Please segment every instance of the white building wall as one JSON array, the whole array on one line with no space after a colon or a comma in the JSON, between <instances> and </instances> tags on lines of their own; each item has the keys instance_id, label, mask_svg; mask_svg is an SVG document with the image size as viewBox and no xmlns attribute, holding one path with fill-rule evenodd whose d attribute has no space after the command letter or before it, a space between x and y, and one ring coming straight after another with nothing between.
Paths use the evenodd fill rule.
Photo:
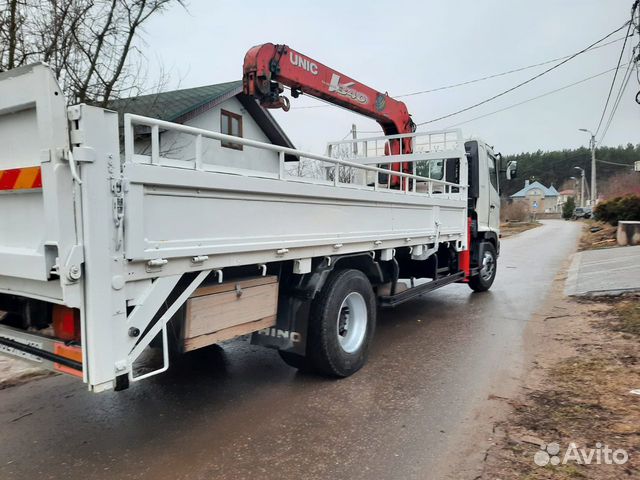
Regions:
<instances>
[{"instance_id":1,"label":"white building wall","mask_svg":"<svg viewBox=\"0 0 640 480\"><path fill-rule=\"evenodd\" d=\"M274 173L278 173L278 153L266 150L243 146L243 150L237 150L220 146L221 142L209 139L203 139L203 163L212 165L253 170ZM237 99L234 97L225 101L221 104L185 122L185 125L220 132L221 110L226 110L230 112L242 115L243 131L243 137L267 143L271 143L256 122ZM179 160L193 161L195 157L195 137L188 135L170 131L160 133L161 157ZM136 142L135 153L150 155L150 140L147 138Z\"/></svg>"}]
</instances>

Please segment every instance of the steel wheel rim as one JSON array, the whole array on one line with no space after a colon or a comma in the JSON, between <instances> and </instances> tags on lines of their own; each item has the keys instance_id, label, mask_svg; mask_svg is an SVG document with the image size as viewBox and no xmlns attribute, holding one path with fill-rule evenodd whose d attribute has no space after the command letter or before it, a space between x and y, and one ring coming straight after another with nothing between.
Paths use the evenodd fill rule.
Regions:
<instances>
[{"instance_id":1,"label":"steel wheel rim","mask_svg":"<svg viewBox=\"0 0 640 480\"><path fill-rule=\"evenodd\" d=\"M485 252L483 256L482 264L481 275L484 280L490 280L493 274L495 267L495 261L493 255L489 252Z\"/></svg>"},{"instance_id":2,"label":"steel wheel rim","mask_svg":"<svg viewBox=\"0 0 640 480\"><path fill-rule=\"evenodd\" d=\"M364 340L367 328L367 310L366 303L363 296L359 293L355 292L350 292L344 299L340 307L336 324L336 330L341 348L347 353L352 353L358 350L362 344Z\"/></svg>"}]
</instances>

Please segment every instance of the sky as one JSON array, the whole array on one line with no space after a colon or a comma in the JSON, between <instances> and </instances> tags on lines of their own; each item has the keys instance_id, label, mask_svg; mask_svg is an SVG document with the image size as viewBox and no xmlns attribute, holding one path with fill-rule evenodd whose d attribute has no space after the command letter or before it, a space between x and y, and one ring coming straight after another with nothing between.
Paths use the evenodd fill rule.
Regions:
<instances>
[{"instance_id":1,"label":"sky","mask_svg":"<svg viewBox=\"0 0 640 480\"><path fill-rule=\"evenodd\" d=\"M371 87L394 96L458 83L519 68L575 53L619 27L630 18L631 0L521 0L377 1L337 1L307 2L283 0L276 2L188 0L188 10L175 6L146 24L141 48L149 61L151 74L167 69L171 75L169 86L185 88L241 79L243 57L250 47L267 42L284 44ZM619 41L580 56L539 79L500 98L462 114L419 128L423 130L448 128L459 124L465 136L479 135L503 154L588 146L589 136L578 128L596 130L613 76L612 72L519 106L475 120L471 120L616 67L623 41ZM337 107L303 108L325 104L307 96L293 99L290 112L271 110L297 148L323 154L327 141L345 138L354 123L359 131L380 131L377 122ZM489 98L549 68L551 64L456 88L403 98L416 123L425 122ZM615 146L628 143L640 144L640 106L634 100L640 84L634 73L602 145ZM623 56L623 63L629 60L631 43ZM624 30L609 39L623 38Z\"/></svg>"}]
</instances>

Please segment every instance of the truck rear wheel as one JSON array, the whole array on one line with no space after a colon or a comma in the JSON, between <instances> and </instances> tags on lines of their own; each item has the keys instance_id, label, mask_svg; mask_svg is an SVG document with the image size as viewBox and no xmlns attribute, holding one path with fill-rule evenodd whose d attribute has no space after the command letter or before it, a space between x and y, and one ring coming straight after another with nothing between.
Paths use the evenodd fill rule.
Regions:
<instances>
[{"instance_id":1,"label":"truck rear wheel","mask_svg":"<svg viewBox=\"0 0 640 480\"><path fill-rule=\"evenodd\" d=\"M486 241L483 245L483 252L480 261L478 274L477 274L469 278L469 285L471 289L477 292L483 292L489 290L493 283L497 272L497 256L495 248L492 243Z\"/></svg>"},{"instance_id":2,"label":"truck rear wheel","mask_svg":"<svg viewBox=\"0 0 640 480\"><path fill-rule=\"evenodd\" d=\"M376 323L376 304L374 292L368 279L360 270L350 269L334 272L312 304L308 332L307 353L306 357L315 371L324 375L338 377L347 377L359 370L366 362Z\"/></svg>"}]
</instances>

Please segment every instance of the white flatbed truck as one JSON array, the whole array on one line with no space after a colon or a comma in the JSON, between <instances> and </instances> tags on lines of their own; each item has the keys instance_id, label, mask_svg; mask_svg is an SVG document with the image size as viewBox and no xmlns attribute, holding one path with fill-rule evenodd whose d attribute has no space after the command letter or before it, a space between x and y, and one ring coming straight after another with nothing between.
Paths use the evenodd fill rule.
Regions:
<instances>
[{"instance_id":1,"label":"white flatbed truck","mask_svg":"<svg viewBox=\"0 0 640 480\"><path fill-rule=\"evenodd\" d=\"M0 311L0 351L82 378L91 391L126 388L131 383L167 370L171 351L185 352L251 333L253 342L278 349L286 363L336 377L350 376L364 364L375 329L377 306L392 306L453 282L467 282L476 292L488 289L495 278L499 243L499 161L491 147L477 138L465 142L459 130L396 135L413 143L413 152L392 159L383 151L391 136L347 140L331 144L325 156L135 115L126 115L120 126L116 112L86 105L68 106L51 70L43 63L0 73ZM202 160L202 142L234 142L246 149L263 149L278 153L279 173L224 167ZM333 173L332 180L294 177L286 172L285 155L322 162ZM193 160L174 160L163 154L160 142L169 131L192 139L195 147ZM163 350L163 364L139 376L135 365L143 351L153 345ZM378 166L392 161L413 163L415 174L388 170ZM150 147L144 154L135 149L140 132L146 132ZM345 145L355 154L346 161L331 155ZM354 179L342 184L339 170L352 169ZM390 188L389 178L402 177L401 188ZM506 167L507 177L516 173L514 164Z\"/></svg>"}]
</instances>

